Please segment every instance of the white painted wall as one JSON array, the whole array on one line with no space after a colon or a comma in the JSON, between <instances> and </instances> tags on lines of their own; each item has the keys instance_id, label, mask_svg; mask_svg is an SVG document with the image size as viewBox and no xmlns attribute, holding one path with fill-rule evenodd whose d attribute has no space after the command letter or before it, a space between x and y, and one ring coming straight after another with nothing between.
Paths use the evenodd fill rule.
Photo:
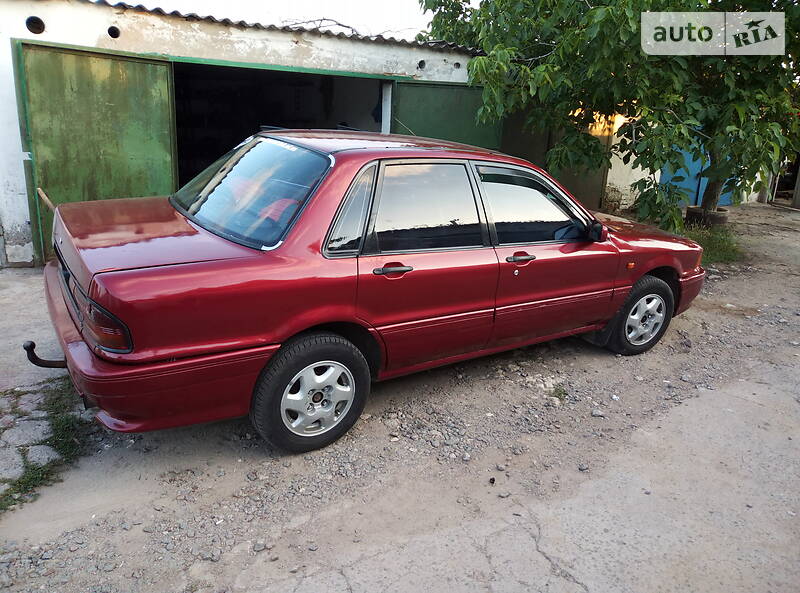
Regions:
<instances>
[{"instance_id":1,"label":"white painted wall","mask_svg":"<svg viewBox=\"0 0 800 593\"><path fill-rule=\"evenodd\" d=\"M648 176L647 170L636 168L629 164L625 164L620 156L612 153L610 167L607 174L604 203L604 209L619 210L631 207L637 197L631 188L631 184ZM616 115L610 125L612 147L618 143L619 139L615 134L624 123L626 119L622 116ZM660 180L660 170L656 174L656 180Z\"/></svg>"},{"instance_id":2,"label":"white painted wall","mask_svg":"<svg viewBox=\"0 0 800 593\"><path fill-rule=\"evenodd\" d=\"M74 0L3 0L0 4L0 137L3 141L0 145L0 266L31 264L34 254L30 225L16 94L16 83L12 60L13 38L150 54L361 73L369 75L388 75L407 76L429 81L466 82L468 54L458 52L328 37L309 33L291 33L240 28L107 7ZM36 36L27 30L25 20L34 14L45 22L45 32ZM112 24L121 30L120 38L113 39L106 32ZM416 67L421 60L426 61L424 70Z\"/></svg>"},{"instance_id":3,"label":"white painted wall","mask_svg":"<svg viewBox=\"0 0 800 593\"><path fill-rule=\"evenodd\" d=\"M604 207L609 207L615 210L618 210L630 207L634 203L636 196L631 188L631 184L643 178L648 177L648 173L644 170L640 168L635 168L628 164L626 165L619 156L615 154L611 158L611 164L607 174L605 194ZM656 179L660 179L660 171L656 173Z\"/></svg>"}]
</instances>

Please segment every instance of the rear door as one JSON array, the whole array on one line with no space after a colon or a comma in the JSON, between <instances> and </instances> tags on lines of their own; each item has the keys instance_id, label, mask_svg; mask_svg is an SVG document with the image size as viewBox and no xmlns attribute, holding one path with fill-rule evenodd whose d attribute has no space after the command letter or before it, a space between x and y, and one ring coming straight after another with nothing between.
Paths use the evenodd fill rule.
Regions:
<instances>
[{"instance_id":1,"label":"rear door","mask_svg":"<svg viewBox=\"0 0 800 593\"><path fill-rule=\"evenodd\" d=\"M491 335L498 266L496 254L489 244L487 229L480 213L467 163L462 161L411 160L384 162L381 167L364 250L359 258L358 315L381 333L387 349L389 371L482 349Z\"/></svg>"},{"instance_id":2,"label":"rear door","mask_svg":"<svg viewBox=\"0 0 800 593\"><path fill-rule=\"evenodd\" d=\"M495 326L491 344L496 347L576 329L606 320L610 314L614 280L619 263L619 253L610 241L594 242L588 239L586 231L589 218L544 177L528 170L504 165L476 164L475 168L499 262L499 277L497 293Z\"/></svg>"},{"instance_id":3,"label":"rear door","mask_svg":"<svg viewBox=\"0 0 800 593\"><path fill-rule=\"evenodd\" d=\"M32 175L34 187L41 187L54 203L142 196L166 195L174 191L176 182L174 161L172 84L170 66L168 62L22 43L20 60L27 150L31 152L33 165ZM39 216L32 216L37 249L45 260L51 253L52 213L35 201L31 210Z\"/></svg>"}]
</instances>

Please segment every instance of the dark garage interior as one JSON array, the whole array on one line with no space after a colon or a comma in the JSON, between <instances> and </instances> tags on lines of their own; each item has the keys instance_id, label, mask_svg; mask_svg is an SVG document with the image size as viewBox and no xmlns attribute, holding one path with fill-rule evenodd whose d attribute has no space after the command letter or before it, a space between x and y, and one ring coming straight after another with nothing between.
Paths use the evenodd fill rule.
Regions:
<instances>
[{"instance_id":1,"label":"dark garage interior","mask_svg":"<svg viewBox=\"0 0 800 593\"><path fill-rule=\"evenodd\" d=\"M221 66L174 63L174 80L179 184L183 185L220 156L264 126L291 128L352 128L369 131L381 131L381 81L376 79L336 76Z\"/></svg>"}]
</instances>

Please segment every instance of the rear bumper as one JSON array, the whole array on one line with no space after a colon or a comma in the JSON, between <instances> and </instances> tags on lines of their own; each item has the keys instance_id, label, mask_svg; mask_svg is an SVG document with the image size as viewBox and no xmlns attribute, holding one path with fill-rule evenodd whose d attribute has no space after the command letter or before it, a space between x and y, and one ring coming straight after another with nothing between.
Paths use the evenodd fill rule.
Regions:
<instances>
[{"instance_id":1,"label":"rear bumper","mask_svg":"<svg viewBox=\"0 0 800 593\"><path fill-rule=\"evenodd\" d=\"M706 273L703 268L699 268L699 272L693 272L679 278L680 288L680 298L676 310L674 314L676 315L681 313L688 309L692 302L701 291L704 281Z\"/></svg>"},{"instance_id":2,"label":"rear bumper","mask_svg":"<svg viewBox=\"0 0 800 593\"><path fill-rule=\"evenodd\" d=\"M50 262L45 268L45 289L49 313L65 355L68 371L78 391L88 404L101 408L96 418L108 428L123 432L147 431L241 416L249 412L251 396L259 373L280 346L275 345L156 363L126 365L104 361L93 354L80 335L67 310L59 283L57 262Z\"/></svg>"}]
</instances>

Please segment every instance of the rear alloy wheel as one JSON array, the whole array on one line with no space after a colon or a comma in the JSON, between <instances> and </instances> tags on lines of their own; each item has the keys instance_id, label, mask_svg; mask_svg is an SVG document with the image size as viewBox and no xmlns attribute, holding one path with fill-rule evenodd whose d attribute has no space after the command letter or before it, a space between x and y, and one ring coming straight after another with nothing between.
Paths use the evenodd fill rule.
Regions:
<instances>
[{"instance_id":1,"label":"rear alloy wheel","mask_svg":"<svg viewBox=\"0 0 800 593\"><path fill-rule=\"evenodd\" d=\"M665 281L653 276L644 276L633 287L626 302L611 322L611 332L607 346L611 350L624 355L640 354L652 348L661 338L669 325L674 309L674 297L671 289Z\"/></svg>"},{"instance_id":2,"label":"rear alloy wheel","mask_svg":"<svg viewBox=\"0 0 800 593\"><path fill-rule=\"evenodd\" d=\"M323 447L335 441L351 428L362 412L370 387L371 378L368 365L362 353L350 342L339 335L327 333L316 333L298 336L286 343L265 368L256 385L250 415L253 425L262 436L276 446L290 451L301 452Z\"/></svg>"},{"instance_id":3,"label":"rear alloy wheel","mask_svg":"<svg viewBox=\"0 0 800 593\"><path fill-rule=\"evenodd\" d=\"M345 365L334 361L321 361L307 366L292 378L284 391L281 401L281 417L286 427L293 433L300 436L312 436L322 434L332 429L341 419L345 418L353 402L355 381L351 372Z\"/></svg>"}]
</instances>

